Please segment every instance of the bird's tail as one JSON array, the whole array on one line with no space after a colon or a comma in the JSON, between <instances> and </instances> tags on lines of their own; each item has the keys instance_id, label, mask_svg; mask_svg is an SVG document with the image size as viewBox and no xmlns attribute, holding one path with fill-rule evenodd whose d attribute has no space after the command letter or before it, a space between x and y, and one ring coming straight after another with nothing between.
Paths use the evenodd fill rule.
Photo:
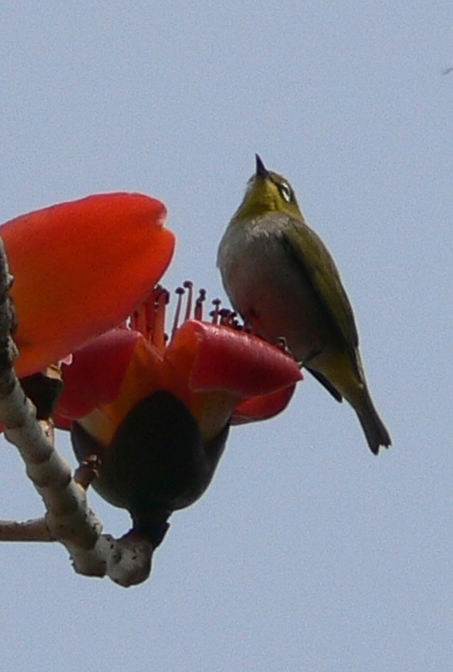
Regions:
<instances>
[{"instance_id":1,"label":"bird's tail","mask_svg":"<svg viewBox=\"0 0 453 672\"><path fill-rule=\"evenodd\" d=\"M365 388L361 397L360 404L354 404L357 415L367 440L370 449L374 454L378 455L380 446L389 447L391 444L391 439L389 433L375 408L368 390Z\"/></svg>"}]
</instances>

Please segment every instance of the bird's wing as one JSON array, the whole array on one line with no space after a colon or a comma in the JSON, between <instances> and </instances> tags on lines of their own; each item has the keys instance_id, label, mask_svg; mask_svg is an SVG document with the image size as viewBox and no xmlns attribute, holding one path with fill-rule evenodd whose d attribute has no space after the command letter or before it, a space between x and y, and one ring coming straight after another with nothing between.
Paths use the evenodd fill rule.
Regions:
<instances>
[{"instance_id":1,"label":"bird's wing","mask_svg":"<svg viewBox=\"0 0 453 672\"><path fill-rule=\"evenodd\" d=\"M319 236L307 225L293 218L289 218L288 226L283 229L282 234L283 240L288 252L295 261L306 279L310 282L316 294L330 316L332 323L338 331L349 349L354 352L358 345L358 335L352 308L345 290L342 284L338 270L332 257Z\"/></svg>"}]
</instances>

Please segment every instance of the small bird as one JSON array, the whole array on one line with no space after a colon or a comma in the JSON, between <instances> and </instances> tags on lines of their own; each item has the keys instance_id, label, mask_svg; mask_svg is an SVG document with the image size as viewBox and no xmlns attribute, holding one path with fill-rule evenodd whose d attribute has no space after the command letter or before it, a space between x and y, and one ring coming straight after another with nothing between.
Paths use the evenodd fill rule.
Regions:
<instances>
[{"instance_id":1,"label":"small bird","mask_svg":"<svg viewBox=\"0 0 453 672\"><path fill-rule=\"evenodd\" d=\"M392 444L389 434L375 408L368 389L359 351L359 340L352 308L333 258L320 238L308 225L299 207L293 190L287 179L267 169L260 157L256 154L256 172L249 180L243 201L231 220L219 245L217 261L224 287L234 307L257 334L270 341L283 337L293 355L331 394L338 401L347 400L356 412L371 451L378 455L380 445L387 447Z\"/></svg>"}]
</instances>

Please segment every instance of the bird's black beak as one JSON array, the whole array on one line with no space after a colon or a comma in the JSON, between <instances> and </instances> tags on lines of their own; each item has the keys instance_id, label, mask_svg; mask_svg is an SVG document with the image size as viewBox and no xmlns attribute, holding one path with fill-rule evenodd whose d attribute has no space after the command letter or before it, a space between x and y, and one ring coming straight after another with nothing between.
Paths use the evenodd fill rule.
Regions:
<instances>
[{"instance_id":1,"label":"bird's black beak","mask_svg":"<svg viewBox=\"0 0 453 672\"><path fill-rule=\"evenodd\" d=\"M258 154L256 154L256 176L262 177L264 178L268 177L269 173L264 164L262 160Z\"/></svg>"}]
</instances>

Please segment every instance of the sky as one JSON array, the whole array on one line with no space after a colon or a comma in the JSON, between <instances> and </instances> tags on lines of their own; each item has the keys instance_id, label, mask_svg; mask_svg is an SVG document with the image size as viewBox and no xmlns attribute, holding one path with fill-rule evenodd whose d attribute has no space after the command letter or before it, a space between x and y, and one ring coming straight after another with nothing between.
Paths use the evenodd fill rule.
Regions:
<instances>
[{"instance_id":1,"label":"sky","mask_svg":"<svg viewBox=\"0 0 453 672\"><path fill-rule=\"evenodd\" d=\"M186 279L225 299L215 261L218 242L254 168L254 152L259 152L268 167L289 177L309 221L332 250L355 309L367 373L375 401L393 437L393 447L376 458L368 451L354 412L345 404L339 405L308 375L285 413L266 423L234 428L212 486L197 504L174 515L170 531L155 556L152 577L145 584L125 591L110 582L75 575L60 545L0 545L0 661L3 669L43 672L63 664L66 672L164 669L168 671L353 672L442 672L453 667L452 487L453 467L451 337L453 327L452 290L453 75L441 72L453 64L453 8L450 2L343 0L193 2L7 1L0 3L0 221L46 205L104 191L142 191L165 201L179 245L164 283L171 289ZM41 515L42 508L13 447L0 440L0 518L24 519ZM121 534L128 528L128 514L108 506L93 494L90 500L110 533ZM69 441L60 433L57 441L62 454L73 463Z\"/></svg>"}]
</instances>

